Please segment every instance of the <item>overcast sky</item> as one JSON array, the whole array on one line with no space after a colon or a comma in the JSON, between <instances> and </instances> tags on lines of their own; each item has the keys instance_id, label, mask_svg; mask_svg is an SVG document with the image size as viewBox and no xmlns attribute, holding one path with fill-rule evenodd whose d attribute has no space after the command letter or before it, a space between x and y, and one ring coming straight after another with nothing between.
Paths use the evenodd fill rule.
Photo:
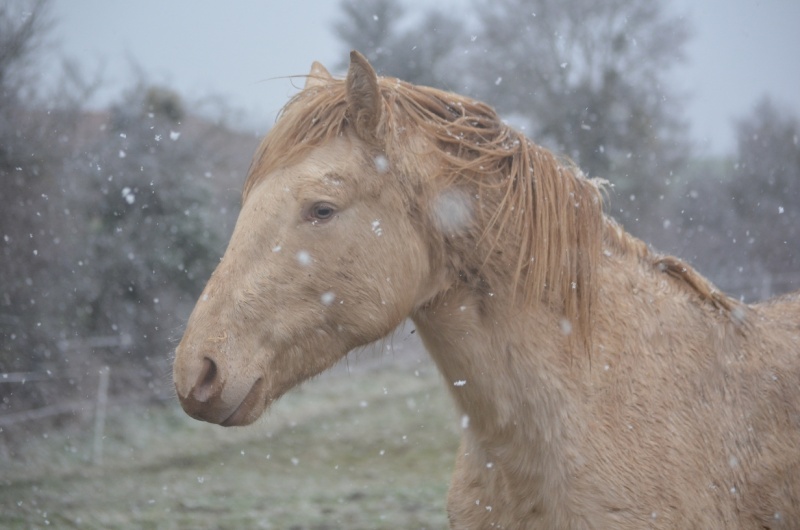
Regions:
<instances>
[{"instance_id":1,"label":"overcast sky","mask_svg":"<svg viewBox=\"0 0 800 530\"><path fill-rule=\"evenodd\" d=\"M77 60L88 73L101 72L106 80L106 90L98 95L98 106L115 95L130 82L133 62L145 71L151 81L167 85L191 100L210 95L222 96L232 107L243 110L245 125L265 131L287 99L303 82L276 78L307 73L313 59L333 68L348 52L334 36L332 26L339 13L338 0L241 0L225 3L208 0L55 0L52 12L56 22L54 30L58 54ZM688 46L689 62L674 73L674 84L690 95L686 111L699 152L707 148L718 154L734 148L733 119L749 112L762 95L768 94L800 115L800 0L672 0L669 4L689 18L696 31ZM412 5L426 5L420 0L414 0Z\"/></svg>"}]
</instances>

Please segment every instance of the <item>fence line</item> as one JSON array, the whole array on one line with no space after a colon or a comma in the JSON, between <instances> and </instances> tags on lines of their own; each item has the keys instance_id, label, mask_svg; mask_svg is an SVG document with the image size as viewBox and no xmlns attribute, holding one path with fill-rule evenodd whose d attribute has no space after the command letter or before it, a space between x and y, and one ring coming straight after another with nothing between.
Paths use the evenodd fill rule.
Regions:
<instances>
[{"instance_id":1,"label":"fence line","mask_svg":"<svg viewBox=\"0 0 800 530\"><path fill-rule=\"evenodd\" d=\"M8 426L27 421L31 421L68 413L94 409L94 425L92 455L92 460L95 465L102 465L103 457L103 446L105 423L108 404L108 393L110 373L110 368L106 366L99 370L99 378L97 395L95 400L84 400L45 406L35 409L0 416L0 427ZM29 381L55 380L48 371L48 374L26 373L18 373L0 374L0 380L9 383L15 382L23 384Z\"/></svg>"},{"instance_id":2,"label":"fence line","mask_svg":"<svg viewBox=\"0 0 800 530\"><path fill-rule=\"evenodd\" d=\"M92 406L95 402L88 400L79 401L46 406L40 408L8 414L0 416L0 427L8 426L23 422L37 420L57 415L86 410Z\"/></svg>"},{"instance_id":3,"label":"fence line","mask_svg":"<svg viewBox=\"0 0 800 530\"><path fill-rule=\"evenodd\" d=\"M56 379L49 371L45 374L30 372L4 373L0 374L0 383L22 383L47 380L52 380Z\"/></svg>"},{"instance_id":4,"label":"fence line","mask_svg":"<svg viewBox=\"0 0 800 530\"><path fill-rule=\"evenodd\" d=\"M110 370L108 366L100 370L97 397L97 403L95 411L94 436L93 445L93 461L95 465L102 465L103 455L103 444L105 423L108 400L108 388L109 376Z\"/></svg>"},{"instance_id":5,"label":"fence line","mask_svg":"<svg viewBox=\"0 0 800 530\"><path fill-rule=\"evenodd\" d=\"M86 411L96 406L96 401L90 400L82 400L66 403L46 406L30 410L7 414L0 416L0 427L8 426L29 421L33 421L63 414ZM114 399L108 399L107 406L115 406L119 404L153 400L163 401L173 399L172 395L167 396L157 395L144 395L136 397L125 396Z\"/></svg>"},{"instance_id":6,"label":"fence line","mask_svg":"<svg viewBox=\"0 0 800 530\"><path fill-rule=\"evenodd\" d=\"M66 402L7 414L0 416L0 427L27 421L32 421L67 413L82 411L95 406L95 401L88 399ZM24 384L28 383L69 379L83 379L93 374L89 372L78 374L63 374L56 375L48 369L45 373L35 372L16 372L0 373L0 383L13 383ZM97 372L101 377L104 370L108 371L110 367L104 367Z\"/></svg>"}]
</instances>

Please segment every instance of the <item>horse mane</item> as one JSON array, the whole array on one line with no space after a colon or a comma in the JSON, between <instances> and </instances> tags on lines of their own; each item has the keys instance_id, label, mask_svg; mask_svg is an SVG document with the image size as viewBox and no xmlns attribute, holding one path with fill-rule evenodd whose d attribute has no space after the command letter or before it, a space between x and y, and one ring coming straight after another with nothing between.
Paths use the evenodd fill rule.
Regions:
<instances>
[{"instance_id":1,"label":"horse mane","mask_svg":"<svg viewBox=\"0 0 800 530\"><path fill-rule=\"evenodd\" d=\"M674 256L655 253L646 243L628 234L613 218L605 217L604 222L605 227L604 240L606 247L624 255L635 256L646 267L652 268L666 275L674 280L679 287L698 296L702 301L724 314L743 331L747 324L746 318L748 309L744 304L731 298L717 289L715 285L699 273L690 265L681 259Z\"/></svg>"},{"instance_id":2,"label":"horse mane","mask_svg":"<svg viewBox=\"0 0 800 530\"><path fill-rule=\"evenodd\" d=\"M565 327L588 348L591 334L591 313L597 291L593 277L609 232L625 234L612 237L615 247L650 257L648 248L637 240L640 249L622 229L603 214L602 184L586 178L574 164L553 154L503 122L492 108L481 102L452 93L384 77L377 80L383 103L382 131L389 137L383 147L392 162L392 148L400 156L409 149L409 136L421 130L434 146L423 154L434 157L432 181L440 191L454 185L468 185L480 204L476 226L481 232L468 239L473 251L480 246L481 263L467 263L464 268L482 275L488 285L506 280L510 272L514 294L518 292L524 303L542 301L563 312L568 323ZM354 126L348 113L345 80L332 79L323 84L308 87L294 96L283 108L275 124L256 151L243 192L243 202L256 183L274 169L292 164L314 147L321 146ZM677 279L719 307L731 309L733 302L718 293L710 283L676 258L666 257L649 260L660 270Z\"/></svg>"}]
</instances>

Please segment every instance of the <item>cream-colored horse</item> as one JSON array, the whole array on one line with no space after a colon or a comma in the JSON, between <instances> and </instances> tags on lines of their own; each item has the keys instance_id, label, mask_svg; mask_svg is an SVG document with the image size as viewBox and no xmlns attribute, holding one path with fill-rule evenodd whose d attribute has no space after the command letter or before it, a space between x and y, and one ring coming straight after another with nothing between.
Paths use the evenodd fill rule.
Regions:
<instances>
[{"instance_id":1,"label":"cream-colored horse","mask_svg":"<svg viewBox=\"0 0 800 530\"><path fill-rule=\"evenodd\" d=\"M506 125L487 106L460 96L377 76L366 60L354 51L346 80L336 80L315 63L304 90L291 100L257 152L245 186L241 213L225 256L198 301L176 353L173 378L184 410L195 418L224 425L243 425L255 421L271 403L297 384L331 366L353 348L385 337L408 316L414 321L461 414L469 416L450 489L448 508L452 528L800 528L800 297L796 294L751 307L729 299L678 258L656 255L603 214L599 185Z\"/></svg>"}]
</instances>

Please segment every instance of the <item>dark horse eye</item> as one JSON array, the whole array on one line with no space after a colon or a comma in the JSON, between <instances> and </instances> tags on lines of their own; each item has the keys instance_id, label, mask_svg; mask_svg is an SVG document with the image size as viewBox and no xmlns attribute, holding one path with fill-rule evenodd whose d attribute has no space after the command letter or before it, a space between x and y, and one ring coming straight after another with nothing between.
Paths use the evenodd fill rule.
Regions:
<instances>
[{"instance_id":1,"label":"dark horse eye","mask_svg":"<svg viewBox=\"0 0 800 530\"><path fill-rule=\"evenodd\" d=\"M310 220L315 221L326 221L332 218L336 212L335 207L328 203L315 203L312 207L309 213Z\"/></svg>"}]
</instances>

